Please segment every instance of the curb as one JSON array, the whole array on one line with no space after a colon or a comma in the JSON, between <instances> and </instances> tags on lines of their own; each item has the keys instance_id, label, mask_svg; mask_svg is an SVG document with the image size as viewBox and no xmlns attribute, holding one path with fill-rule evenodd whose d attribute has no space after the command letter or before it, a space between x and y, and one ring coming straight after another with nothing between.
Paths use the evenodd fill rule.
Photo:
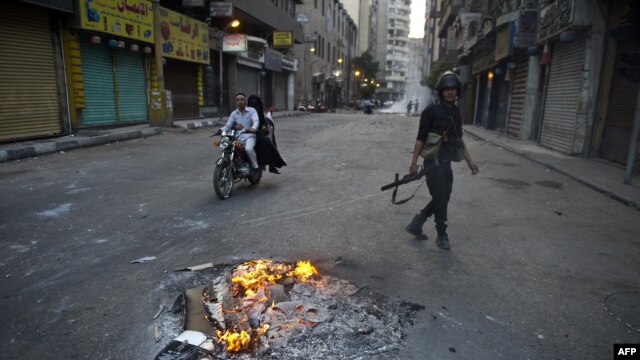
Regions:
<instances>
[{"instance_id":1,"label":"curb","mask_svg":"<svg viewBox=\"0 0 640 360\"><path fill-rule=\"evenodd\" d=\"M147 137L162 133L165 129L158 127L153 127L145 129L121 132L112 134L108 134L86 137L78 137L74 139L55 141L48 141L11 149L0 151L0 162L4 162L29 157L69 150L84 147L88 147L121 141Z\"/></svg>"},{"instance_id":2,"label":"curb","mask_svg":"<svg viewBox=\"0 0 640 360\"><path fill-rule=\"evenodd\" d=\"M0 162L5 162L15 160L79 148L88 147L152 136L167 131L162 127L150 127L142 129L126 131L126 130L109 134L90 136L84 136L80 135L68 138L61 137L56 140L41 140L34 143L27 144L17 144L15 148L4 150L0 150ZM227 121L221 121L201 120L186 123L184 126L173 126L177 127L190 129L207 128L219 126L223 126ZM293 111L295 112L286 112L276 113L275 119L287 117L309 115L312 113Z\"/></svg>"},{"instance_id":3,"label":"curb","mask_svg":"<svg viewBox=\"0 0 640 360\"><path fill-rule=\"evenodd\" d=\"M601 187L596 184L587 181L550 163L539 160L529 155L525 152L506 144L491 140L467 129L463 128L463 131L488 143L502 148L537 164L545 166L561 174L566 176L579 183L586 186L591 189L625 205L640 211L640 204L639 204L632 200L627 199Z\"/></svg>"}]
</instances>

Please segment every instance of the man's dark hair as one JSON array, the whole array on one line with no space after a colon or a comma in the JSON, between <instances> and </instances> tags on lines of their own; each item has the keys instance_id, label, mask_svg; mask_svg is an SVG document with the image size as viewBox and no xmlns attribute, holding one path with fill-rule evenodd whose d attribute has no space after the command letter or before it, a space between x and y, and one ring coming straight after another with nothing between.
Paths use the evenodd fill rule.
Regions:
<instances>
[{"instance_id":1,"label":"man's dark hair","mask_svg":"<svg viewBox=\"0 0 640 360\"><path fill-rule=\"evenodd\" d=\"M234 98L238 97L240 95L246 98L247 98L246 94L242 92L239 92L235 94Z\"/></svg>"}]
</instances>

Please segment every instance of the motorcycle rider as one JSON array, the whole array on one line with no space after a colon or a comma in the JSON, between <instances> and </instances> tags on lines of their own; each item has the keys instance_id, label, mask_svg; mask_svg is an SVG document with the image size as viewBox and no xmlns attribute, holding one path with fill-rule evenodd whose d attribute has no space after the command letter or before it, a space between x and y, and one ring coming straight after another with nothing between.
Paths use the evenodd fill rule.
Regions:
<instances>
[{"instance_id":1,"label":"motorcycle rider","mask_svg":"<svg viewBox=\"0 0 640 360\"><path fill-rule=\"evenodd\" d=\"M245 94L241 92L236 94L235 99L237 107L230 115L225 125L219 131L227 131L232 129L237 130L247 129L248 132L245 132L240 135L238 139L244 145L244 149L250 161L252 168L252 174L256 174L259 170L255 149L256 141L256 133L259 126L259 117L257 112L254 108L246 106L247 99Z\"/></svg>"}]
</instances>

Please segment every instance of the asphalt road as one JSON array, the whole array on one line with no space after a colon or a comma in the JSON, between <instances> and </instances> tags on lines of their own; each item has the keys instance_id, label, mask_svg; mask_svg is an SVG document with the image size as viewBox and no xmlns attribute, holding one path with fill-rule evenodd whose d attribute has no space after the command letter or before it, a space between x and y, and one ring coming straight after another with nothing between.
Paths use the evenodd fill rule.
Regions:
<instances>
[{"instance_id":1,"label":"asphalt road","mask_svg":"<svg viewBox=\"0 0 640 360\"><path fill-rule=\"evenodd\" d=\"M378 188L407 171L419 119L393 115L321 114L277 120L276 133L280 150L288 163L280 175L266 174L258 186L240 183L229 200L218 200L210 183L216 154L206 129L185 132L174 130L152 137L0 164L0 357L30 359L150 359L166 344L168 333L155 342L153 315L179 291L190 286L194 276L172 270L208 262L219 264L259 258L289 261L309 258L321 271L382 293L395 300L425 305L407 332L406 347L392 357L405 359L612 359L613 343L640 343L640 224L638 212L605 197L561 175L498 148L471 138L466 141L482 173L473 177L464 163L454 164L454 190L449 208L450 253L436 248L432 219L425 226L429 241L415 240L402 229L429 198L424 185L413 200L399 207L390 203L390 192L381 193ZM408 196L419 183L406 185L398 196ZM130 261L152 255L157 259L137 265Z\"/></svg>"}]
</instances>

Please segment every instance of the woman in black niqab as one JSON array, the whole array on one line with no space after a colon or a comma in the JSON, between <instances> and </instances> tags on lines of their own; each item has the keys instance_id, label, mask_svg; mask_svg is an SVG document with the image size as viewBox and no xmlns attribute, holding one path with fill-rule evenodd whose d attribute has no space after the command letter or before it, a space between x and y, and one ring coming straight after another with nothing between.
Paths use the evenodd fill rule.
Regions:
<instances>
[{"instance_id":1,"label":"woman in black niqab","mask_svg":"<svg viewBox=\"0 0 640 360\"><path fill-rule=\"evenodd\" d=\"M262 102L259 97L255 95L251 95L248 99L247 106L254 108L258 114L259 120L259 130L256 143L256 151L258 163L261 167L269 165L269 171L276 174L279 174L278 167L286 166L286 162L282 158L279 153L275 144L274 125L272 121L264 116L264 110Z\"/></svg>"}]
</instances>

